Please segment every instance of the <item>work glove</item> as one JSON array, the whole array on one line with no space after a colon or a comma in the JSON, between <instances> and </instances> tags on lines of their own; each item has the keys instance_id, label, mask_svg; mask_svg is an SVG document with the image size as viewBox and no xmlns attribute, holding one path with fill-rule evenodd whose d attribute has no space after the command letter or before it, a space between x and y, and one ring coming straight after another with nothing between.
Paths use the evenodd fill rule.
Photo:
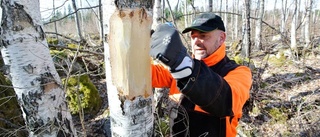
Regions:
<instances>
[{"instance_id":1,"label":"work glove","mask_svg":"<svg viewBox=\"0 0 320 137\"><path fill-rule=\"evenodd\" d=\"M153 59L159 60L159 61L168 66L172 76L176 79L181 79L191 75L193 67L193 62L192 58L188 55L186 47L182 44L178 31L173 27L167 24L159 24L151 37L151 49L150 54Z\"/></svg>"}]
</instances>

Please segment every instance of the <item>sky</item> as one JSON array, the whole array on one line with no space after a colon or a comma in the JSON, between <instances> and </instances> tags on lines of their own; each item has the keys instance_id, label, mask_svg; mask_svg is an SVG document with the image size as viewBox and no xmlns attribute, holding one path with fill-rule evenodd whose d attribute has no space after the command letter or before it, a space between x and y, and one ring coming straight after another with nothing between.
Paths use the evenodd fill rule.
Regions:
<instances>
[{"instance_id":1,"label":"sky","mask_svg":"<svg viewBox=\"0 0 320 137\"><path fill-rule=\"evenodd\" d=\"M43 19L50 18L52 15L53 4L60 9L63 14L64 10L68 10L68 6L69 4L72 8L72 1L70 0L39 0L40 4L40 9L41 15ZM76 0L77 6L78 8L83 7L89 7L89 5L94 6L98 5L98 0Z\"/></svg>"}]
</instances>

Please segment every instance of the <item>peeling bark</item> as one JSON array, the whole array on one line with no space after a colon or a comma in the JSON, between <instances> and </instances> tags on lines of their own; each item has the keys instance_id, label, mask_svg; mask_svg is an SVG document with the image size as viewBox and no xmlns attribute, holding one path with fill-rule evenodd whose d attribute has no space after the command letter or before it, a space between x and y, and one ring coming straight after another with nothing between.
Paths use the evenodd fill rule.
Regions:
<instances>
[{"instance_id":1,"label":"peeling bark","mask_svg":"<svg viewBox=\"0 0 320 137\"><path fill-rule=\"evenodd\" d=\"M151 70L150 66L151 60L149 54L150 33L151 27L152 19L145 9L141 8L124 9L116 10L114 6L120 6L118 5L114 5L110 2L105 6L110 10L105 13L106 17L104 26L108 28L106 28L107 43L105 43L106 74L108 93L108 97L110 113L111 129L111 135L115 137L149 137L153 135L153 123L154 119L153 114L154 111L153 98L151 86Z\"/></svg>"}]
</instances>

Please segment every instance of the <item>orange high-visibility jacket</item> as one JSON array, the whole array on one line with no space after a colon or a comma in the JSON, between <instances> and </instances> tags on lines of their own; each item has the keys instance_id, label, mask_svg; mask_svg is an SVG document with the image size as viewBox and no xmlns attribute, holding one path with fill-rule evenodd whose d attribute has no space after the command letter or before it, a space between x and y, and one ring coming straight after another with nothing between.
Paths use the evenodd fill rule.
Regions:
<instances>
[{"instance_id":1,"label":"orange high-visibility jacket","mask_svg":"<svg viewBox=\"0 0 320 137\"><path fill-rule=\"evenodd\" d=\"M242 115L242 107L249 98L249 93L252 82L252 76L251 71L248 67L239 65L237 64L226 56L226 47L223 43L213 54L201 61L194 59L194 67L192 73L189 77L178 80L173 79L168 69L161 65L152 65L152 86L155 87L161 88L165 87L170 88L170 95L179 94L185 95L180 104L185 107L189 116L189 133L191 137L196 136L205 135L210 136L235 137L237 133L236 129L238 122ZM173 131L179 132L186 128L178 124L173 127Z\"/></svg>"}]
</instances>

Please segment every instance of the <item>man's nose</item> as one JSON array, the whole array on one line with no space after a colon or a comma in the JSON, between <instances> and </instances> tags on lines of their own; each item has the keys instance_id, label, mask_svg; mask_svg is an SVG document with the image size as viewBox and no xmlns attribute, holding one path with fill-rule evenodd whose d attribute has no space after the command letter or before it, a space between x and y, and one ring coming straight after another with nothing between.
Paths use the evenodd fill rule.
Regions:
<instances>
[{"instance_id":1,"label":"man's nose","mask_svg":"<svg viewBox=\"0 0 320 137\"><path fill-rule=\"evenodd\" d=\"M200 39L196 37L195 39L194 37L194 44L196 45L202 42L201 41Z\"/></svg>"}]
</instances>

